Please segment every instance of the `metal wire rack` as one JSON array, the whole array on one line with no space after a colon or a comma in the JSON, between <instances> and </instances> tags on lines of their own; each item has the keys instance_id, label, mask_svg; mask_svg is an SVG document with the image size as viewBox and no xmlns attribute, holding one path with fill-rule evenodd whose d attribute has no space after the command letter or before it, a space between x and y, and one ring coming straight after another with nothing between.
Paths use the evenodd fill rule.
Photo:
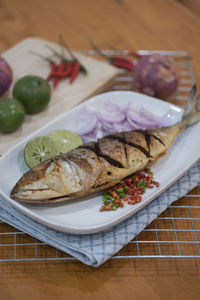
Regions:
<instances>
[{"instance_id":1,"label":"metal wire rack","mask_svg":"<svg viewBox=\"0 0 200 300\"><path fill-rule=\"evenodd\" d=\"M195 193L190 193L177 201L166 210L133 240L115 255L111 259L152 258L200 258L200 186L195 189ZM0 262L11 261L71 261L75 260L73 257L42 242L28 235L1 221L0 222ZM141 51L138 52L143 55L147 55L154 52L165 54L175 58L180 70L180 82L176 94L170 99L173 103L184 107L186 103L188 94L195 81L193 70L190 60L187 53L183 51L176 52L168 51ZM109 90L135 90L133 77L131 73L123 70L119 69L118 75L114 84ZM108 50L103 51L104 55L109 55L118 54L127 56L129 51L114 51ZM94 51L87 51L87 54L94 56L96 54ZM136 58L132 61L136 64Z\"/></svg>"}]
</instances>

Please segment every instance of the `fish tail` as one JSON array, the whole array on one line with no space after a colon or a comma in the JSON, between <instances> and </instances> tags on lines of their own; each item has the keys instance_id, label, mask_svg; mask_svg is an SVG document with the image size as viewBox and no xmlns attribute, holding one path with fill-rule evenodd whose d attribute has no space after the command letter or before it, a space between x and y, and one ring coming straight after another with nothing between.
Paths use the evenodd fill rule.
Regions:
<instances>
[{"instance_id":1,"label":"fish tail","mask_svg":"<svg viewBox=\"0 0 200 300\"><path fill-rule=\"evenodd\" d=\"M197 92L196 83L192 88L189 95L183 117L182 121L183 127L186 127L191 125L199 121L200 121L200 109L199 96Z\"/></svg>"}]
</instances>

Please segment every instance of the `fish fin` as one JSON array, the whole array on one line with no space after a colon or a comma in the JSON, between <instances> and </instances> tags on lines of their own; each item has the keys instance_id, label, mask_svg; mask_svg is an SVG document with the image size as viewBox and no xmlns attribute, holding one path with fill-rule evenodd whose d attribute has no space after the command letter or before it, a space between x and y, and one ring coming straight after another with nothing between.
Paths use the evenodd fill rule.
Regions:
<instances>
[{"instance_id":1,"label":"fish fin","mask_svg":"<svg viewBox=\"0 0 200 300\"><path fill-rule=\"evenodd\" d=\"M199 121L200 121L200 109L199 96L197 92L196 83L192 88L189 95L184 113L182 122L184 126L189 126Z\"/></svg>"},{"instance_id":2,"label":"fish fin","mask_svg":"<svg viewBox=\"0 0 200 300\"><path fill-rule=\"evenodd\" d=\"M196 84L195 83L190 91L187 101L186 107L184 111L184 117L185 117L193 112L194 112L198 109L196 107L197 105L198 97Z\"/></svg>"}]
</instances>

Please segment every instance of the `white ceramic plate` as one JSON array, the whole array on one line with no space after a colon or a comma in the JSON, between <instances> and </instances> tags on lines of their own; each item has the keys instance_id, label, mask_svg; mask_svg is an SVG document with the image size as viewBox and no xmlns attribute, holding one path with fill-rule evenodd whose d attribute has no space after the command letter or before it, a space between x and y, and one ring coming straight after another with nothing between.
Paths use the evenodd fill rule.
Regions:
<instances>
[{"instance_id":1,"label":"white ceramic plate","mask_svg":"<svg viewBox=\"0 0 200 300\"><path fill-rule=\"evenodd\" d=\"M186 129L176 140L168 151L166 155L158 160L152 167L155 174L155 179L160 182L160 188L149 189L144 196L142 202L133 206L129 205L115 211L99 213L99 210L102 204L102 198L101 194L86 197L75 200L52 204L39 205L29 204L24 204L11 199L9 196L11 190L14 185L27 169L23 156L23 150L28 140L33 137L41 135L47 135L56 129L67 129L76 131L76 125L75 121L81 109L86 103L91 106L100 107L106 102L111 100L122 106L130 101L137 106L144 106L159 116L163 116L167 111L171 110L172 114L170 116L176 122L180 120L183 114L183 110L175 106L163 101L137 93L131 92L117 91L119 92L110 92L99 95L92 98L60 116L22 141L5 154L0 159L0 195L13 206L24 214L35 220L52 228L62 231L75 234L86 234L101 231L109 228L113 226L132 215L145 206L173 183L197 161L200 156L200 141L199 137L200 127L200 122Z\"/></svg>"}]
</instances>

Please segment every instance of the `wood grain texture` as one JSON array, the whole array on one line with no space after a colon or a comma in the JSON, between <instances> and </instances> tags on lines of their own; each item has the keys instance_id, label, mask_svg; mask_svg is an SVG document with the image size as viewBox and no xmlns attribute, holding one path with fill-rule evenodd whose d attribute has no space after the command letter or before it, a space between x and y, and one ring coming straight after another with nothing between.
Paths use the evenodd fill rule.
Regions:
<instances>
[{"instance_id":1,"label":"wood grain texture","mask_svg":"<svg viewBox=\"0 0 200 300\"><path fill-rule=\"evenodd\" d=\"M200 16L200 1L198 0L176 0L178 1L182 4L184 5L195 14L195 15Z\"/></svg>"},{"instance_id":2,"label":"wood grain texture","mask_svg":"<svg viewBox=\"0 0 200 300\"><path fill-rule=\"evenodd\" d=\"M90 49L89 39L93 39L100 48L137 49L154 49L185 50L190 52L198 83L200 79L200 39L200 20L183 6L171 0L156 0L152 1L146 0L135 1L131 0L87 0L83 1L79 0L42 0L0 0L0 52L4 51L26 37L37 36L54 42L58 41L58 34L62 34L74 50ZM98 269L87 267L80 263L68 262L43 262L1 263L0 268L0 299L70 299L94 300L107 299L133 299L142 300L146 299L163 300L180 299L184 300L191 299L195 300L199 299L200 289L199 283L200 275L200 263L198 259L136 259L134 260L110 260ZM193 191L199 193L199 188Z\"/></svg>"}]
</instances>

